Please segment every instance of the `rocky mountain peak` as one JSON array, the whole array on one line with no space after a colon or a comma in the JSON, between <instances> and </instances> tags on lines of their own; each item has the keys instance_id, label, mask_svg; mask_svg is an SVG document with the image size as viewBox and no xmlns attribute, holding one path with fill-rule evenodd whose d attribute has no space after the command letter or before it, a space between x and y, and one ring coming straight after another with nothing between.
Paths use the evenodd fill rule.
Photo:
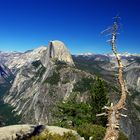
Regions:
<instances>
[{"instance_id":1,"label":"rocky mountain peak","mask_svg":"<svg viewBox=\"0 0 140 140\"><path fill-rule=\"evenodd\" d=\"M48 48L48 51L47 56L48 54L47 58L48 60L54 58L56 58L58 60L63 61L71 65L74 65L73 59L72 59L71 55L63 42L56 40L54 41L50 41Z\"/></svg>"}]
</instances>

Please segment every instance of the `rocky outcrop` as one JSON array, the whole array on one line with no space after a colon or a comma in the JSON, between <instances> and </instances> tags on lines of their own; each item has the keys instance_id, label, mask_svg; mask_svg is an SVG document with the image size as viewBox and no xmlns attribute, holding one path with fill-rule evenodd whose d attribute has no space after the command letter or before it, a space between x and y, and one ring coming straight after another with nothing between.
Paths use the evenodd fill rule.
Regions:
<instances>
[{"instance_id":1,"label":"rocky outcrop","mask_svg":"<svg viewBox=\"0 0 140 140\"><path fill-rule=\"evenodd\" d=\"M2 127L0 129L0 140L24 140L28 139L28 140L32 138L33 137L38 136L38 137L40 136L41 138L41 134L45 133L44 134L44 135L47 133L53 135L57 135L62 136L67 133L68 135L69 133L77 139L75 140L84 140L84 138L80 137L80 136L76 131L72 130L59 127L51 126L39 125L41 126L29 125L12 125L14 126L10 126ZM48 135L46 135L46 139L48 139L47 136ZM69 139L70 139L72 140L73 139L69 137Z\"/></svg>"},{"instance_id":2,"label":"rocky outcrop","mask_svg":"<svg viewBox=\"0 0 140 140\"><path fill-rule=\"evenodd\" d=\"M71 55L63 42L59 41L55 40L57 41L50 41L50 43L49 43L47 52L45 62L44 61L45 66L47 66L50 60L55 59L60 60L58 61L62 61L70 65L74 65L73 59L72 59Z\"/></svg>"}]
</instances>

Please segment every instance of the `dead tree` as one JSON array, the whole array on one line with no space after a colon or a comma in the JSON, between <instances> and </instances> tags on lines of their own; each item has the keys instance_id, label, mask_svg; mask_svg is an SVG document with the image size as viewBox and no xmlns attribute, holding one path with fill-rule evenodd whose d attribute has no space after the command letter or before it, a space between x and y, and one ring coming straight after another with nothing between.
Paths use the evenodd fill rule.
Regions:
<instances>
[{"instance_id":1,"label":"dead tree","mask_svg":"<svg viewBox=\"0 0 140 140\"><path fill-rule=\"evenodd\" d=\"M122 114L119 112L123 109L125 109L125 105L127 94L127 87L125 81L123 77L123 65L120 57L117 51L116 44L117 33L118 27L118 17L119 19L118 15L115 19L113 26L112 26L105 31L108 31L109 29L109 33L111 30L111 40L108 41L110 42L112 49L112 51L115 56L116 60L118 64L118 80L121 91L121 96L119 101L115 104L111 103L111 106L106 106L102 109L105 109L105 113L97 114L97 116L106 115L107 115L108 120L107 129L105 135L104 140L117 140L119 136L119 125L120 117L127 117L127 115Z\"/></svg>"}]
</instances>

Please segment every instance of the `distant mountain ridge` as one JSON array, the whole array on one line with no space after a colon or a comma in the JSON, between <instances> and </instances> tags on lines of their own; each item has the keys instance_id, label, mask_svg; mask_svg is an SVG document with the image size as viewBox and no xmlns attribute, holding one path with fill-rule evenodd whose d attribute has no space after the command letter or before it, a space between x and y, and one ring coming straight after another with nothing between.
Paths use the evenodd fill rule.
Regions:
<instances>
[{"instance_id":1,"label":"distant mountain ridge","mask_svg":"<svg viewBox=\"0 0 140 140\"><path fill-rule=\"evenodd\" d=\"M24 57L22 59L28 59L33 56L30 56L29 58L28 54L32 55L31 51L32 52L34 53L39 51L38 50L39 48L41 52L42 51L48 48L46 46L42 46L37 49L32 50L28 50L24 52L19 52L15 51L11 52L4 52L0 51L0 63L5 63L6 65L10 65L8 64L11 63L10 59L11 60L17 61L15 60L19 59L19 57L23 55ZM102 54L91 53L90 52L86 53L82 53L73 55L73 56L78 57L82 56L81 57L95 58L95 60L104 61L106 59L110 59L110 61L114 59L115 58L114 54L110 53ZM132 53L125 52L123 53L118 54L123 58L121 59L126 59L133 60L140 57L140 54ZM27 54L26 58L25 57L24 55ZM33 58L31 59L35 59L37 58ZM34 55L35 57L35 54Z\"/></svg>"},{"instance_id":2,"label":"distant mountain ridge","mask_svg":"<svg viewBox=\"0 0 140 140\"><path fill-rule=\"evenodd\" d=\"M79 56L90 56L99 55L103 55L111 57L114 57L114 54L112 53L105 53L103 54L95 53L87 52L89 53L85 53L75 54L77 56L81 55ZM120 56L128 57L131 56L140 56L140 54L135 53L123 52L124 53L119 53Z\"/></svg>"}]
</instances>

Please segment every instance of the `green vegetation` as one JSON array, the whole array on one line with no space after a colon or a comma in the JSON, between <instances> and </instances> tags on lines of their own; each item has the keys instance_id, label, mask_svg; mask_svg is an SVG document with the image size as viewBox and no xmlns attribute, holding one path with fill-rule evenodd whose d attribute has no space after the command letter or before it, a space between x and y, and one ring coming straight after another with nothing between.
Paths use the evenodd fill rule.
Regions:
<instances>
[{"instance_id":1,"label":"green vegetation","mask_svg":"<svg viewBox=\"0 0 140 140\"><path fill-rule=\"evenodd\" d=\"M88 104L84 103L75 103L73 102L72 104L72 101L67 101L69 102L63 103L58 104L58 111L53 114L57 117L58 121L54 124L62 127L64 127L69 128L79 126L85 123L90 123L91 119L91 108Z\"/></svg>"},{"instance_id":2,"label":"green vegetation","mask_svg":"<svg viewBox=\"0 0 140 140\"><path fill-rule=\"evenodd\" d=\"M70 82L69 78L67 77L66 77L62 80L62 84L65 84Z\"/></svg>"},{"instance_id":3,"label":"green vegetation","mask_svg":"<svg viewBox=\"0 0 140 140\"><path fill-rule=\"evenodd\" d=\"M95 125L88 123L89 124L84 124L78 127L77 126L77 131L80 135L81 136L85 138L87 140L89 140L89 137L92 137L92 140L102 140L105 134L106 129L103 127L99 125Z\"/></svg>"},{"instance_id":4,"label":"green vegetation","mask_svg":"<svg viewBox=\"0 0 140 140\"><path fill-rule=\"evenodd\" d=\"M41 61L39 60L35 61L34 62L33 60L32 65L37 68L41 65Z\"/></svg>"},{"instance_id":5,"label":"green vegetation","mask_svg":"<svg viewBox=\"0 0 140 140\"><path fill-rule=\"evenodd\" d=\"M103 106L108 103L107 93L104 85L104 81L99 78L97 78L95 82L94 80L90 78L84 78L75 85L74 90L74 91L66 102L62 102L58 103L57 107L57 111L54 114L58 120L56 124L63 127L74 127L82 125L86 123L100 124L104 126L105 126L106 120L106 118L104 117L98 117L97 119L96 114L99 113L100 113ZM84 91L85 91L83 87L85 87L86 90L89 90L90 94L89 101L87 102L79 102L78 99L78 94L82 94L79 92ZM93 81L94 81L94 83L92 83Z\"/></svg>"},{"instance_id":6,"label":"green vegetation","mask_svg":"<svg viewBox=\"0 0 140 140\"><path fill-rule=\"evenodd\" d=\"M63 68L68 67L68 64L67 63L62 61L56 60L55 63L56 67L57 65L56 70L59 71L61 69L65 69Z\"/></svg>"},{"instance_id":7,"label":"green vegetation","mask_svg":"<svg viewBox=\"0 0 140 140\"><path fill-rule=\"evenodd\" d=\"M106 117L102 116L103 117L96 117L96 114L100 113L101 111L102 113L102 107L108 103L109 102L107 96L108 87L107 86L103 80L98 77L97 76L96 80L95 80L91 78L84 78L80 81L74 86L74 91L80 91L78 92L82 93L86 91L89 91L90 93L90 98L89 102L91 110L91 119L92 117L91 122L93 122L95 124L100 124L104 126L105 126L106 122Z\"/></svg>"},{"instance_id":8,"label":"green vegetation","mask_svg":"<svg viewBox=\"0 0 140 140\"><path fill-rule=\"evenodd\" d=\"M75 135L71 132L64 133L63 135L48 133L50 132L47 131L43 132L39 135L38 136L34 136L27 140L77 140L76 136L73 136Z\"/></svg>"},{"instance_id":9,"label":"green vegetation","mask_svg":"<svg viewBox=\"0 0 140 140\"><path fill-rule=\"evenodd\" d=\"M48 77L44 82L44 83L48 83L52 85L57 85L60 80L60 74L61 73L57 72L54 71L52 76Z\"/></svg>"},{"instance_id":10,"label":"green vegetation","mask_svg":"<svg viewBox=\"0 0 140 140\"><path fill-rule=\"evenodd\" d=\"M132 92L131 98L133 99L137 98L138 95L139 97L140 92L139 92L134 89L129 89L130 91L131 94Z\"/></svg>"},{"instance_id":11,"label":"green vegetation","mask_svg":"<svg viewBox=\"0 0 140 140\"><path fill-rule=\"evenodd\" d=\"M36 71L34 78L33 76L32 80L36 80L36 78L39 82L40 81L42 77L46 70L46 69L42 64L40 60L32 62L32 64L37 70L37 73ZM40 67L39 68L39 66L40 66ZM37 68L38 68L39 69L37 69Z\"/></svg>"},{"instance_id":12,"label":"green vegetation","mask_svg":"<svg viewBox=\"0 0 140 140\"><path fill-rule=\"evenodd\" d=\"M107 119L106 117L96 117L96 114L102 112L102 107L107 104L108 104L107 91L108 90L104 81L101 79L97 77L95 81L91 78L85 78L81 79L78 83L76 83L74 87L74 91L71 95L68 100L64 102L60 102L57 104L57 108L54 113L55 116L57 121L53 123L55 124L53 125L57 125L62 127L69 128L76 130L79 134L87 140L89 140L89 136L93 138L93 140L102 140L104 136L105 132L105 127ZM86 92L84 91L89 91L90 93L90 97L88 102L79 102L77 98L78 97L79 97L80 92ZM126 136L125 135L121 133L120 136L119 140L128 140Z\"/></svg>"},{"instance_id":13,"label":"green vegetation","mask_svg":"<svg viewBox=\"0 0 140 140\"><path fill-rule=\"evenodd\" d=\"M43 78L42 77L46 70L46 69L42 64L42 67L38 70L37 75L39 78Z\"/></svg>"},{"instance_id":14,"label":"green vegetation","mask_svg":"<svg viewBox=\"0 0 140 140\"><path fill-rule=\"evenodd\" d=\"M6 83L1 84L0 87L0 126L8 125L17 124L20 120L20 116L16 116L15 114L16 113L11 111L15 108L13 108L9 105L8 104L4 104L3 100L3 96L7 94L11 86L11 84L10 84L6 82ZM12 80L13 79L12 75L11 77L7 77L9 78L8 81Z\"/></svg>"},{"instance_id":15,"label":"green vegetation","mask_svg":"<svg viewBox=\"0 0 140 140\"><path fill-rule=\"evenodd\" d=\"M136 110L140 112L140 106L136 105L138 104L133 103L134 106Z\"/></svg>"},{"instance_id":16,"label":"green vegetation","mask_svg":"<svg viewBox=\"0 0 140 140\"><path fill-rule=\"evenodd\" d=\"M16 113L11 111L14 109L14 108L7 104L4 104L1 100L0 102L0 117L1 125L10 125L19 123L19 122L21 118L21 117L14 114Z\"/></svg>"},{"instance_id":17,"label":"green vegetation","mask_svg":"<svg viewBox=\"0 0 140 140\"><path fill-rule=\"evenodd\" d=\"M92 111L92 115L93 123L98 124L100 124L104 126L106 125L107 119L105 116L100 117L96 117L96 114L98 114L102 112L102 107L106 105L109 102L107 96L107 87L105 86L105 82L101 79L98 77L96 79L96 83L95 81L94 86L91 87L91 101Z\"/></svg>"},{"instance_id":18,"label":"green vegetation","mask_svg":"<svg viewBox=\"0 0 140 140\"><path fill-rule=\"evenodd\" d=\"M120 132L119 135L119 139L117 140L128 140L127 136L122 132Z\"/></svg>"},{"instance_id":19,"label":"green vegetation","mask_svg":"<svg viewBox=\"0 0 140 140\"><path fill-rule=\"evenodd\" d=\"M89 124L85 124L76 128L78 133L81 134L79 135L85 138L85 140L89 140L89 137L92 137L92 140L103 140L106 130L106 128L100 125ZM117 140L128 140L128 138L121 132L119 136L119 139Z\"/></svg>"},{"instance_id":20,"label":"green vegetation","mask_svg":"<svg viewBox=\"0 0 140 140\"><path fill-rule=\"evenodd\" d=\"M2 84L0 86L0 98L4 97L2 96L5 95L10 88L11 86L10 85Z\"/></svg>"},{"instance_id":21,"label":"green vegetation","mask_svg":"<svg viewBox=\"0 0 140 140\"><path fill-rule=\"evenodd\" d=\"M78 82L74 85L74 87L73 91L76 91L77 93L77 91L82 93L83 92L91 90L91 87L94 85L92 84L96 81L92 78L90 77L86 78L83 78Z\"/></svg>"}]
</instances>

